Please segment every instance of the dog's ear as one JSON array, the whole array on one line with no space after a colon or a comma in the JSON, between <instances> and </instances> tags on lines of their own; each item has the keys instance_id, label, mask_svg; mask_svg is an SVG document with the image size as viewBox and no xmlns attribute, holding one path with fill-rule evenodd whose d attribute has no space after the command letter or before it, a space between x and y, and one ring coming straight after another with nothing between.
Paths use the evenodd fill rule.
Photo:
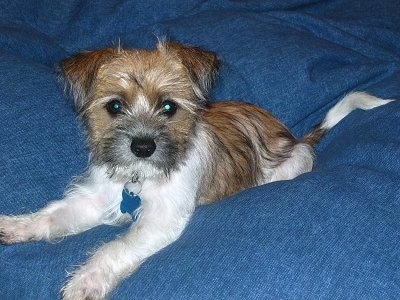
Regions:
<instances>
[{"instance_id":1,"label":"dog's ear","mask_svg":"<svg viewBox=\"0 0 400 300\"><path fill-rule=\"evenodd\" d=\"M70 90L74 99L75 105L75 109L80 112L89 98L91 93L100 67L107 61L115 55L117 50L112 48L107 48L95 51L83 52L81 53L61 61L60 66L61 73L65 80L67 86Z\"/></svg>"},{"instance_id":2,"label":"dog's ear","mask_svg":"<svg viewBox=\"0 0 400 300\"><path fill-rule=\"evenodd\" d=\"M175 53L186 68L195 86L195 94L201 99L205 99L209 93L211 87L218 74L219 66L219 62L215 53L207 51L197 47L188 46L173 42L169 42L165 44L167 51Z\"/></svg>"}]
</instances>

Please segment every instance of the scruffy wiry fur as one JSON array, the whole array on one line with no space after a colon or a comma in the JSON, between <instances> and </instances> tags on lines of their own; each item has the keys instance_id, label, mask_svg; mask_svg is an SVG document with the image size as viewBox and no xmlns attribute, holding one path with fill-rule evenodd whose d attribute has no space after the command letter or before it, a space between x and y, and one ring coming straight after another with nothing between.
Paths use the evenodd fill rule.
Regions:
<instances>
[{"instance_id":1,"label":"scruffy wiry fur","mask_svg":"<svg viewBox=\"0 0 400 300\"><path fill-rule=\"evenodd\" d=\"M351 93L330 110L324 120L301 139L295 139L286 127L269 113L251 104L235 101L207 103L207 96L218 71L218 61L215 54L196 47L185 46L177 43L159 43L154 50L110 48L82 53L67 59L61 63L61 70L74 98L77 112L86 127L90 160L89 169L69 186L63 199L53 202L36 213L17 216L0 216L0 242L6 244L38 240L53 240L84 231L101 224L116 224L132 220L131 215L120 210L121 194L125 184L133 181L140 185L141 207L135 212L138 217L126 234L100 247L88 261L71 274L61 293L63 299L103 299L125 278L134 272L147 258L174 241L180 236L197 205L210 203L250 187L274 181L291 179L313 168L313 146L330 129L355 108L370 109L390 102L362 93Z\"/></svg>"}]
</instances>

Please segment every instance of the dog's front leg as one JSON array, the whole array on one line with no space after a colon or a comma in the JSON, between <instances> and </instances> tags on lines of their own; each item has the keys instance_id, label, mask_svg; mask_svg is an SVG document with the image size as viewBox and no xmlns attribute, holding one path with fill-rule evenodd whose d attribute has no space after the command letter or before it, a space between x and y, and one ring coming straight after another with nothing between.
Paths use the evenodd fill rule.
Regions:
<instances>
[{"instance_id":1,"label":"dog's front leg","mask_svg":"<svg viewBox=\"0 0 400 300\"><path fill-rule=\"evenodd\" d=\"M81 177L67 192L64 199L52 202L48 205L35 213L16 216L0 216L0 243L7 244L30 241L41 240L55 240L65 236L78 233L91 228L95 226L109 221L110 215L107 215L107 211L111 209L113 205L119 199L115 199L120 195L123 185L111 182L103 168L92 168L87 174Z\"/></svg>"},{"instance_id":2,"label":"dog's front leg","mask_svg":"<svg viewBox=\"0 0 400 300\"><path fill-rule=\"evenodd\" d=\"M87 262L76 270L61 291L63 300L94 299L103 299L125 278L134 272L146 259L174 241L179 237L186 225L194 209L194 201L182 205L178 205L169 199L160 199L158 203L147 203L142 198L143 206L143 213L126 234L113 241L101 246Z\"/></svg>"}]
</instances>

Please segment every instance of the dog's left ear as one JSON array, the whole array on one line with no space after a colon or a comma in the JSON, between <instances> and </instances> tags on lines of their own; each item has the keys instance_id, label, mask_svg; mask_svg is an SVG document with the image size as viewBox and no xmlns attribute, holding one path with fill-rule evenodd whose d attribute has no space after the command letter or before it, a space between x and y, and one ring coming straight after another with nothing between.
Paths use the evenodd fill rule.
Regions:
<instances>
[{"instance_id":1,"label":"dog's left ear","mask_svg":"<svg viewBox=\"0 0 400 300\"><path fill-rule=\"evenodd\" d=\"M195 86L194 91L199 98L205 100L209 93L210 89L218 74L219 66L219 62L215 53L207 51L197 47L188 46L173 42L169 42L165 44L166 50L177 55L180 60L187 70Z\"/></svg>"}]
</instances>

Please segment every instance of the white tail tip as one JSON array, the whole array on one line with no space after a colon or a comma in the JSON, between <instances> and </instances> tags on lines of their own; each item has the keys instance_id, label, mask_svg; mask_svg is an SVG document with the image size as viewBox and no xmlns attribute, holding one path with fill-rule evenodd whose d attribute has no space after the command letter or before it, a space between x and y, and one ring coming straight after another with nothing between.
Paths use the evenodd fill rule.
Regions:
<instances>
[{"instance_id":1,"label":"white tail tip","mask_svg":"<svg viewBox=\"0 0 400 300\"><path fill-rule=\"evenodd\" d=\"M346 96L332 108L328 112L323 122L321 127L325 129L329 129L333 127L354 110L356 109L369 110L386 104L394 100L387 99L387 100L376 97L364 92L353 92Z\"/></svg>"}]
</instances>

